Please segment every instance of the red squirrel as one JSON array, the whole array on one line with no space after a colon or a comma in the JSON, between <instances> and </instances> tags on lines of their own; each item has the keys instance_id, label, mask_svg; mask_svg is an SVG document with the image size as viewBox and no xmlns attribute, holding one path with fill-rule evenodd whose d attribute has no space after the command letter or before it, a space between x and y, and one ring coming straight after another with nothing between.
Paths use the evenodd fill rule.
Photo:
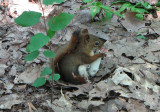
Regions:
<instances>
[{"instance_id":1,"label":"red squirrel","mask_svg":"<svg viewBox=\"0 0 160 112\"><path fill-rule=\"evenodd\" d=\"M78 68L81 65L90 64L99 58L105 56L105 54L103 53L94 54L95 51L101 48L106 40L103 39L93 35L89 34L87 29L82 29L84 30L78 30L73 32L71 39L68 44L58 50L53 60L54 69L55 73L59 73L64 81L66 81L75 84L82 84L87 82L85 78L85 73L84 76L80 75Z\"/></svg>"}]
</instances>

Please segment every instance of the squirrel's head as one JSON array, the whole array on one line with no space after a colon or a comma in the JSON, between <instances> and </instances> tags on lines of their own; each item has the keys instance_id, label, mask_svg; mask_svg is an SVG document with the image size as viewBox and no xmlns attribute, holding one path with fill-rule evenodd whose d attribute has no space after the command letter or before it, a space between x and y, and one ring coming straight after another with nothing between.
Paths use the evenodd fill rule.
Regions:
<instances>
[{"instance_id":1,"label":"squirrel's head","mask_svg":"<svg viewBox=\"0 0 160 112\"><path fill-rule=\"evenodd\" d=\"M87 29L83 29L81 32L82 40L83 38L83 43L87 46L93 49L93 50L96 49L100 49L106 41L106 40L91 34L89 34Z\"/></svg>"}]
</instances>

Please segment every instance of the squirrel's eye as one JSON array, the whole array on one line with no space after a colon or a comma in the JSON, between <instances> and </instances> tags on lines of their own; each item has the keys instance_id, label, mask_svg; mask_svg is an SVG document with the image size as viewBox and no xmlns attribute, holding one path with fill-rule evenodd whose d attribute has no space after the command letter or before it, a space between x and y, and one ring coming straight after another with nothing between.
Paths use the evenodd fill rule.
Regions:
<instances>
[{"instance_id":1,"label":"squirrel's eye","mask_svg":"<svg viewBox=\"0 0 160 112\"><path fill-rule=\"evenodd\" d=\"M98 46L99 45L99 41L95 41L95 46Z\"/></svg>"}]
</instances>

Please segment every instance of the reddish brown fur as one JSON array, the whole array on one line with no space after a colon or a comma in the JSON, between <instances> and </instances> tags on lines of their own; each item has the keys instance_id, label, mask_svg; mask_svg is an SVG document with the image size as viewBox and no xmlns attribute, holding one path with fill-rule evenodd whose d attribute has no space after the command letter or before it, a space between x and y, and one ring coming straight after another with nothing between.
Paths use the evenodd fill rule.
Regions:
<instances>
[{"instance_id":1,"label":"reddish brown fur","mask_svg":"<svg viewBox=\"0 0 160 112\"><path fill-rule=\"evenodd\" d=\"M77 70L79 65L89 64L96 60L100 57L104 57L106 55L103 53L96 54L92 56L90 55L91 51L101 48L104 42L104 40L100 39L100 38L90 34L88 34L88 30L86 29L85 29L80 32L81 31L76 31L73 33L70 41L68 45L67 43L67 48L66 46L57 52L56 55L54 59L54 66L58 68L58 71L56 71L55 67L54 70L60 74L64 79L66 81L76 84L81 84L86 83L86 81L83 76L80 76ZM98 44L97 45L95 44L98 40ZM75 76L72 75L74 74Z\"/></svg>"}]
</instances>

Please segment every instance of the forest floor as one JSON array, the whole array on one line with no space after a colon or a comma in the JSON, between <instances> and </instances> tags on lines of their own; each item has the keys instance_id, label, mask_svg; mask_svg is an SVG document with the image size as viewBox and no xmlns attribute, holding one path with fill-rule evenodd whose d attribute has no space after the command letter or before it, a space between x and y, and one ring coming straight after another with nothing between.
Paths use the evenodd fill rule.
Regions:
<instances>
[{"instance_id":1,"label":"forest floor","mask_svg":"<svg viewBox=\"0 0 160 112\"><path fill-rule=\"evenodd\" d=\"M72 1L72 0L65 1L64 3L45 7L45 14L47 22L51 17L55 16L61 12L67 12L75 15L72 21L65 29L56 32L56 34L52 40L51 43L53 50L63 45L70 40L71 35L76 28L84 28L88 29L89 33L100 37L107 40L104 45L103 48L107 49L106 57L101 60L100 68L96 76L92 77L90 83L79 85L68 84L62 81L58 81L54 86L53 93L53 103L51 103L51 86L49 82L43 86L38 88L31 86L35 79L40 76L40 74L44 67L48 65L49 61L42 53L46 48L41 48L38 58L30 62L25 62L24 59L27 54L26 47L31 37L37 33L45 33L45 29L43 19L33 27L23 27L19 26L14 23L14 18L18 17L23 11L34 10L32 11L42 12L41 8L39 3L31 2L28 0L19 1L15 0L9 0L7 9L0 10L0 85L0 112L75 112L160 112L160 20L160 12L157 11L158 18L153 18L151 14L143 21L136 19L134 13L128 12L125 13L123 18L118 17L114 14L112 19L102 23L98 17L93 21L88 8L82 10L78 10L83 4L81 0ZM137 38L137 35L143 35L147 39ZM105 4L110 5L111 1L104 0ZM116 5L111 8L116 9Z\"/></svg>"}]
</instances>

